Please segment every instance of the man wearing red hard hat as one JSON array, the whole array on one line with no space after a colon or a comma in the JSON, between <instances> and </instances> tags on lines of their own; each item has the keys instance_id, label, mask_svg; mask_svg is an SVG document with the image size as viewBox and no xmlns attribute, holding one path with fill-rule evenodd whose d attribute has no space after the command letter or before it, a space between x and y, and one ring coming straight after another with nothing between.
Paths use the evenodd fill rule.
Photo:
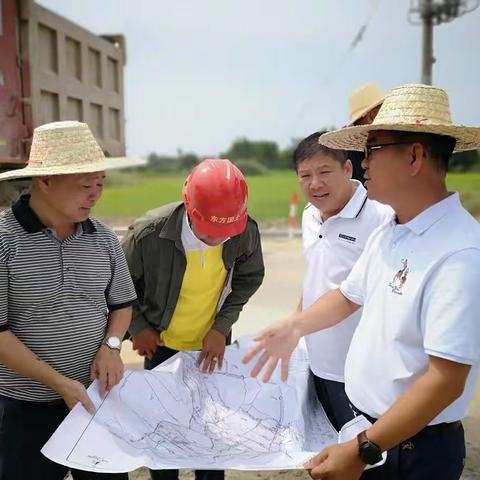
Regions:
<instances>
[{"instance_id":1,"label":"man wearing red hard hat","mask_svg":"<svg viewBox=\"0 0 480 480\"><path fill-rule=\"evenodd\" d=\"M243 233L247 224L247 204L248 188L242 173L228 160L205 160L192 170L185 182L183 188L183 197L186 210L194 231L200 239L211 246L221 243L228 238Z\"/></svg>"},{"instance_id":2,"label":"man wearing red hard hat","mask_svg":"<svg viewBox=\"0 0 480 480\"><path fill-rule=\"evenodd\" d=\"M226 344L233 326L244 306L263 281L264 267L258 225L247 213L248 188L242 173L229 160L209 159L202 162L193 169L183 185L183 202L170 203L149 212L134 223L123 241L123 246L139 301L134 310L130 331L134 349L145 358L145 368L152 369L181 350L200 350L199 364L204 371L213 372L216 367L221 368ZM151 479L178 480L178 470L151 471ZM196 480L222 480L224 471L196 471Z\"/></svg>"}]
</instances>

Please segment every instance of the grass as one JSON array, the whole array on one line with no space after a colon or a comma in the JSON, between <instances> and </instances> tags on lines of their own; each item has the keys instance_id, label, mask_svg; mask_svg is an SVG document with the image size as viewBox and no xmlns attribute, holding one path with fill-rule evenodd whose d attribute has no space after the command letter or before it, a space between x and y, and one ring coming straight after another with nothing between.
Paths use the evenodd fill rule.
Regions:
<instances>
[{"instance_id":1,"label":"grass","mask_svg":"<svg viewBox=\"0 0 480 480\"><path fill-rule=\"evenodd\" d=\"M471 214L480 219L480 173L450 173L447 178L447 183L450 190L460 191L462 202L466 208L470 211Z\"/></svg>"},{"instance_id":2,"label":"grass","mask_svg":"<svg viewBox=\"0 0 480 480\"><path fill-rule=\"evenodd\" d=\"M112 172L108 174L110 179L95 210L95 216L108 219L112 221L130 219L140 216L150 209L157 207L163 204L181 199L181 189L186 173L164 174ZM249 186L249 211L256 220L263 222L280 220L288 218L290 197L293 192L298 192L300 201L298 212L300 213L305 203L300 192L294 173L289 171L276 171L264 176L254 176L247 179ZM473 215L480 217L480 173L472 173L466 174L452 173L447 176L447 182L450 189L460 191L463 203Z\"/></svg>"},{"instance_id":3,"label":"grass","mask_svg":"<svg viewBox=\"0 0 480 480\"><path fill-rule=\"evenodd\" d=\"M118 218L130 218L140 216L148 210L173 201L181 200L181 190L186 174L168 174L156 176L141 174L128 174L116 172L112 177L95 209L94 215L100 218L107 218L111 220ZM303 208L304 203L301 198L295 175L290 171L271 173L265 176L255 176L248 178L249 192L249 212L257 220L262 222L288 218L290 198L292 192L298 192L301 203L298 209Z\"/></svg>"}]
</instances>

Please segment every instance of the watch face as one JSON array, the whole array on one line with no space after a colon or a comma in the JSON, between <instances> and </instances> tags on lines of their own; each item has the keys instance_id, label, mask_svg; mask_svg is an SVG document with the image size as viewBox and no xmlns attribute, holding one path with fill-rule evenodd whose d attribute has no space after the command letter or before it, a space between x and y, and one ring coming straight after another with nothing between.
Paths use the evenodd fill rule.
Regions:
<instances>
[{"instance_id":1,"label":"watch face","mask_svg":"<svg viewBox=\"0 0 480 480\"><path fill-rule=\"evenodd\" d=\"M117 337L116 337L113 336L108 338L106 343L110 348L114 348L118 349L120 347L121 343L120 339Z\"/></svg>"},{"instance_id":2,"label":"watch face","mask_svg":"<svg viewBox=\"0 0 480 480\"><path fill-rule=\"evenodd\" d=\"M368 441L361 445L360 450L360 454L361 458L365 463L369 465L373 465L379 462L382 458L381 450L377 445L373 443Z\"/></svg>"}]
</instances>

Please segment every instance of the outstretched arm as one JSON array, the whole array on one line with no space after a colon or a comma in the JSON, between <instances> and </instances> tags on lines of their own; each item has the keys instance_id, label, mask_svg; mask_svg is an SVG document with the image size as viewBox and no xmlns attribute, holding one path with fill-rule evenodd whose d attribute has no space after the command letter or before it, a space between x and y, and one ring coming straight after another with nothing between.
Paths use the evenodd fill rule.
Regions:
<instances>
[{"instance_id":1,"label":"outstretched arm","mask_svg":"<svg viewBox=\"0 0 480 480\"><path fill-rule=\"evenodd\" d=\"M307 309L294 314L289 318L261 332L255 339L257 343L243 358L243 363L249 363L256 355L261 354L251 373L256 377L268 362L268 366L263 376L263 381L268 382L279 361L281 361L281 377L284 382L288 376L289 360L301 337L314 332L331 327L339 323L361 307L347 299L337 288L320 297L314 304Z\"/></svg>"}]
</instances>

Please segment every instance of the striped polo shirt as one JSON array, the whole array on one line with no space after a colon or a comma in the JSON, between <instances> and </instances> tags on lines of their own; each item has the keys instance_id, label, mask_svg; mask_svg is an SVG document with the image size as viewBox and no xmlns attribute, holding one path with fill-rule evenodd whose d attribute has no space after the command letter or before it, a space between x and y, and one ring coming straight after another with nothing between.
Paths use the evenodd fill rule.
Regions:
<instances>
[{"instance_id":1,"label":"striped polo shirt","mask_svg":"<svg viewBox=\"0 0 480 480\"><path fill-rule=\"evenodd\" d=\"M44 226L29 206L29 196L24 195L10 208L0 214L0 295L3 300L0 304L0 330L9 330L34 353L60 373L87 386L90 382L90 368L106 333L109 312L130 306L137 299L122 249L114 233L99 221L90 218L79 224L76 233L61 242L53 231ZM60 398L58 394L43 384L17 374L0 363L0 395L23 400L38 401L48 401Z\"/></svg>"}]
</instances>

